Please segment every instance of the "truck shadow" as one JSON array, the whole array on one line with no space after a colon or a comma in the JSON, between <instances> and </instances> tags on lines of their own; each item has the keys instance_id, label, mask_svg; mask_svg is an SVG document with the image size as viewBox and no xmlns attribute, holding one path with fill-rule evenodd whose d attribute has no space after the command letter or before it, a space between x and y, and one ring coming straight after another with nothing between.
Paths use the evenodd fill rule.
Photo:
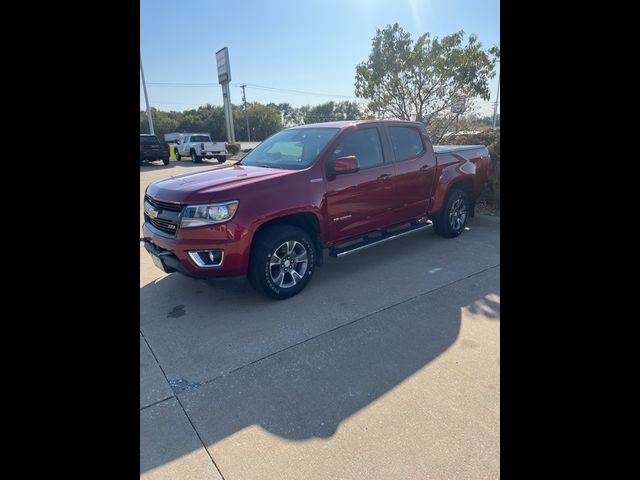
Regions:
<instances>
[{"instance_id":1,"label":"truck shadow","mask_svg":"<svg viewBox=\"0 0 640 480\"><path fill-rule=\"evenodd\" d=\"M202 282L177 275L166 276L141 288L141 329L186 412L207 447L215 453L216 445L222 440L254 424L284 439L296 441L333 436L341 423L387 393L433 361L454 344L459 335L463 311L499 322L499 269L484 270L471 259L460 259L461 265L445 267L428 274L460 248L458 239L448 240L420 233L338 260L330 259L317 273L308 289L290 300L277 302L259 296L244 279ZM153 446L163 418L150 416L153 406L141 412L141 430L146 442L141 442L141 473L169 462L191 451L183 443L167 440L160 449ZM478 237L476 246L471 234L464 248L476 249L477 255L498 249ZM431 248L431 259L416 260L418 251ZM447 289L435 296L424 292Z\"/></svg>"}]
</instances>

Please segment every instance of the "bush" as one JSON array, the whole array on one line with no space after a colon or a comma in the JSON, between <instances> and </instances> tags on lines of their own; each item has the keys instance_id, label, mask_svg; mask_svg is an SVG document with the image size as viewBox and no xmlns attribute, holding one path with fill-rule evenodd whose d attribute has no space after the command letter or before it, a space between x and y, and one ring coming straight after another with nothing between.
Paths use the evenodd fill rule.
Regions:
<instances>
[{"instance_id":1,"label":"bush","mask_svg":"<svg viewBox=\"0 0 640 480\"><path fill-rule=\"evenodd\" d=\"M238 144L228 144L227 151L232 155L233 155L237 154L240 150L240 145Z\"/></svg>"},{"instance_id":2,"label":"bush","mask_svg":"<svg viewBox=\"0 0 640 480\"><path fill-rule=\"evenodd\" d=\"M487 129L474 135L465 135L449 137L447 143L453 145L476 144L486 145L488 149L492 162L492 173L488 180L486 188L481 197L481 199L486 201L490 205L500 209L500 130Z\"/></svg>"}]
</instances>

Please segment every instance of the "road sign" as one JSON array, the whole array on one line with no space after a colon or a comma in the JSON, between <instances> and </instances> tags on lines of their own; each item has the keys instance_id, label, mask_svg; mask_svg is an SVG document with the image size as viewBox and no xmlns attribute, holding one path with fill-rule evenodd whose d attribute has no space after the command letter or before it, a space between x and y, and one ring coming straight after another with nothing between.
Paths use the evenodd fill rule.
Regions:
<instances>
[{"instance_id":1,"label":"road sign","mask_svg":"<svg viewBox=\"0 0 640 480\"><path fill-rule=\"evenodd\" d=\"M231 81L229 58L228 48L224 46L224 48L216 52L216 61L217 65L218 77L219 84L227 83Z\"/></svg>"},{"instance_id":2,"label":"road sign","mask_svg":"<svg viewBox=\"0 0 640 480\"><path fill-rule=\"evenodd\" d=\"M466 96L458 96L460 97L456 97L452 100L451 107L451 112L454 113L463 113L466 109L466 100L467 100Z\"/></svg>"}]
</instances>

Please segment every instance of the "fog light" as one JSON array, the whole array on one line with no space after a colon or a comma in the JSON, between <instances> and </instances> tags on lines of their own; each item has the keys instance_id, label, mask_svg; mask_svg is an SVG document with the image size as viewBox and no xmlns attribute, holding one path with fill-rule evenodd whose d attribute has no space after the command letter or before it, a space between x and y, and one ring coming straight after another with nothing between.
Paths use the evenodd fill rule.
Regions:
<instances>
[{"instance_id":1,"label":"fog light","mask_svg":"<svg viewBox=\"0 0 640 480\"><path fill-rule=\"evenodd\" d=\"M188 252L189 256L196 265L201 268L209 268L218 267L222 265L224 254L223 250L201 250L199 251L194 251Z\"/></svg>"}]
</instances>

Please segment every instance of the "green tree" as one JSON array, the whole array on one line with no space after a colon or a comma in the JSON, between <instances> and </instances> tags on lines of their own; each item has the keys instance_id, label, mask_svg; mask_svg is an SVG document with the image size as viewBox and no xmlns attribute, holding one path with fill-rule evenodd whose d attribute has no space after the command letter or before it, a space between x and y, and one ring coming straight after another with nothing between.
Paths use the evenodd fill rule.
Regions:
<instances>
[{"instance_id":1,"label":"green tree","mask_svg":"<svg viewBox=\"0 0 640 480\"><path fill-rule=\"evenodd\" d=\"M251 141L261 141L265 139L283 128L281 113L275 104L264 105L256 102L252 103L248 103L246 111L243 106L233 106L234 128L237 139L247 140L248 138L246 127L246 119L248 115L251 132Z\"/></svg>"},{"instance_id":2,"label":"green tree","mask_svg":"<svg viewBox=\"0 0 640 480\"><path fill-rule=\"evenodd\" d=\"M459 96L478 97L487 100L491 97L487 81L495 76L495 64L500 55L497 46L484 51L475 34L469 35L465 44L463 30L441 38L431 38L429 33L423 34L414 42L410 35L396 23L378 31L372 41L372 50L367 61L356 66L355 91L357 97L368 99L368 108L380 117L422 121L429 128L431 122L442 117L451 117L450 108L454 99Z\"/></svg>"}]
</instances>

